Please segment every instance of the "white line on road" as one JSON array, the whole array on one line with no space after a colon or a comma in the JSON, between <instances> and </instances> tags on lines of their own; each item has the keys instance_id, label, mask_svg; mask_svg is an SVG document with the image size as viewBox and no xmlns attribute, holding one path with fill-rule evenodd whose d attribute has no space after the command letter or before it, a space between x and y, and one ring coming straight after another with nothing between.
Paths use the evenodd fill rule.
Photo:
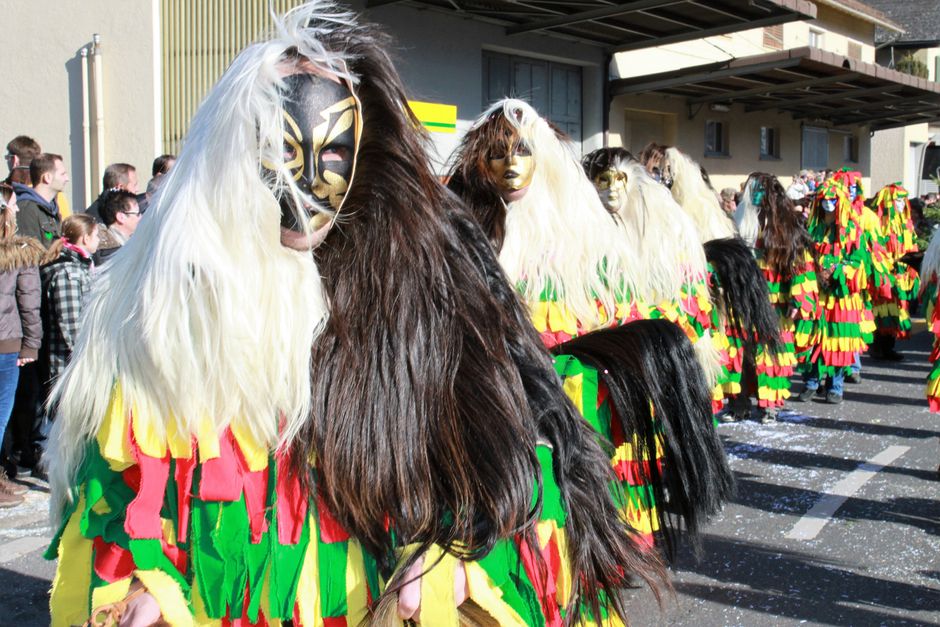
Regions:
<instances>
[{"instance_id":1,"label":"white line on road","mask_svg":"<svg viewBox=\"0 0 940 627\"><path fill-rule=\"evenodd\" d=\"M27 536L6 543L0 546L0 564L4 564L42 548L44 549L50 543L50 538L42 536Z\"/></svg>"},{"instance_id":2,"label":"white line on road","mask_svg":"<svg viewBox=\"0 0 940 627\"><path fill-rule=\"evenodd\" d=\"M853 496L858 490L878 472L909 450L909 446L890 446L870 460L862 464L839 482L820 499L794 526L786 536L788 539L803 540L810 540L814 539L835 513L849 497Z\"/></svg>"}]
</instances>

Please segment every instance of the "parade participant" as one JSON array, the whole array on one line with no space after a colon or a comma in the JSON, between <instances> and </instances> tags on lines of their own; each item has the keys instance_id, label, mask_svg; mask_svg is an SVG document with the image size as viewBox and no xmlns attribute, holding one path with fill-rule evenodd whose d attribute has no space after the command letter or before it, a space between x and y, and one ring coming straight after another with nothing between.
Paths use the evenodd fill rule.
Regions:
<instances>
[{"instance_id":1,"label":"parade participant","mask_svg":"<svg viewBox=\"0 0 940 627\"><path fill-rule=\"evenodd\" d=\"M690 360L693 348L677 326L664 320L648 320L656 294L624 232L616 227L584 173L568 139L557 133L531 106L521 100L507 99L493 105L477 119L454 155L449 187L466 201L498 251L500 263L531 312L533 324L555 355L555 366L570 396L585 418L614 446L612 463L626 493L625 516L650 543L658 539L668 555L676 542L678 516L693 536L705 518L719 509L731 486L725 457L711 424L707 387L701 368Z\"/></svg>"},{"instance_id":2,"label":"parade participant","mask_svg":"<svg viewBox=\"0 0 940 627\"><path fill-rule=\"evenodd\" d=\"M793 206L793 201L775 176L758 172L750 175L745 185L743 197L736 215L742 237L753 236L756 260L767 282L770 301L779 318L781 331L781 342L775 351L769 351L758 345L754 353L745 352L742 397L757 396L760 422L773 423L779 410L790 395L790 378L797 364L806 359L818 326L819 302L814 245ZM733 398L730 403L734 408L750 404Z\"/></svg>"},{"instance_id":3,"label":"parade participant","mask_svg":"<svg viewBox=\"0 0 940 627\"><path fill-rule=\"evenodd\" d=\"M933 348L929 358L931 369L927 377L926 392L929 408L932 413L940 413L940 236L931 239L923 258L920 274L923 281L922 292L919 298L924 307L924 314L927 324L927 328L934 336Z\"/></svg>"},{"instance_id":4,"label":"parade participant","mask_svg":"<svg viewBox=\"0 0 940 627\"><path fill-rule=\"evenodd\" d=\"M744 355L746 350L753 352L759 350L776 351L779 340L779 328L777 316L770 305L766 282L753 257L746 238L738 237L733 219L721 209L719 198L702 167L676 148L654 145L643 151L651 160L646 165L657 161L662 170L668 174L669 188L674 199L694 223L711 269L710 282L713 303L720 316L720 327L725 333L729 356L728 375L722 382L725 397L732 398L740 395ZM746 417L748 412L728 411L721 418L730 422Z\"/></svg>"},{"instance_id":5,"label":"parade participant","mask_svg":"<svg viewBox=\"0 0 940 627\"><path fill-rule=\"evenodd\" d=\"M907 190L898 183L892 183L882 188L871 202L872 208L878 219L878 239L881 247L885 250L892 288L890 294L879 292L872 294L874 315L877 328L869 354L878 359L899 360L904 356L894 350L895 339L908 339L911 330L910 305L920 288L919 276L916 270L902 260L903 256L919 251L913 240L914 228Z\"/></svg>"},{"instance_id":6,"label":"parade participant","mask_svg":"<svg viewBox=\"0 0 940 627\"><path fill-rule=\"evenodd\" d=\"M287 13L271 38L246 48L233 62L197 112L177 165L140 227L98 278L73 358L56 392L59 414L51 460L53 506L63 523L48 554L60 559L51 597L53 625L83 623L95 607L127 624L292 620L294 625L355 624L393 614L432 625L457 625L458 613L479 611L489 623L562 625L562 621L625 619L623 590L634 576L651 583L664 574L658 561L638 547L615 507L609 463L593 433L568 400L484 236L433 174L402 87L377 35L328 2L312 2Z\"/></svg>"},{"instance_id":7,"label":"parade participant","mask_svg":"<svg viewBox=\"0 0 940 627\"><path fill-rule=\"evenodd\" d=\"M728 348L723 331L715 334L718 323L717 310L712 307L708 286L708 271L705 253L692 220L682 212L666 187L657 183L624 148L601 148L583 157L582 164L607 210L617 216L629 249L635 252L632 264L635 275L643 279L644 285L642 292L653 306L649 310L651 317L664 317L680 325L694 344L699 360L709 379L714 385L713 408L716 412L722 409L723 390L720 383L728 378Z\"/></svg>"},{"instance_id":8,"label":"parade participant","mask_svg":"<svg viewBox=\"0 0 940 627\"><path fill-rule=\"evenodd\" d=\"M817 250L822 324L810 357L799 368L803 374L804 388L798 397L803 401L808 401L820 390L825 389L827 403L839 404L843 399L844 370L854 363L856 355L867 349L864 337L866 315L865 294L868 282L867 266L870 262L869 244L863 232L860 197L860 180L856 173L838 172L817 188L808 228ZM821 379L828 379L825 388L821 387Z\"/></svg>"}]
</instances>

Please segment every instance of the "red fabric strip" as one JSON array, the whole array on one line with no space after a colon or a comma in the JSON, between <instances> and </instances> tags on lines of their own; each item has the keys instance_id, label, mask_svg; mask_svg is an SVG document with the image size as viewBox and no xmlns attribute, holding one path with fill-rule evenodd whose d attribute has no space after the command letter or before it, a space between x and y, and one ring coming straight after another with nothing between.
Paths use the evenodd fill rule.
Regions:
<instances>
[{"instance_id":1,"label":"red fabric strip","mask_svg":"<svg viewBox=\"0 0 940 627\"><path fill-rule=\"evenodd\" d=\"M200 499L208 501L222 501L233 502L239 499L243 490L243 479L239 462L236 456L234 439L230 431L226 430L219 442L219 457L201 461Z\"/></svg>"},{"instance_id":2,"label":"red fabric strip","mask_svg":"<svg viewBox=\"0 0 940 627\"><path fill-rule=\"evenodd\" d=\"M136 567L131 553L115 544L106 542L99 536L94 538L94 570L99 577L110 584L130 576Z\"/></svg>"},{"instance_id":3,"label":"red fabric strip","mask_svg":"<svg viewBox=\"0 0 940 627\"><path fill-rule=\"evenodd\" d=\"M195 451L195 442L191 442L192 451L190 458L176 458L174 476L177 488L178 515L177 526L177 542L185 543L188 536L188 530L191 506L193 474L197 464L197 457Z\"/></svg>"},{"instance_id":4,"label":"red fabric strip","mask_svg":"<svg viewBox=\"0 0 940 627\"><path fill-rule=\"evenodd\" d=\"M307 500L302 492L300 479L298 475L290 471L289 459L286 454L277 454L276 459L276 477L277 519L276 519L279 543L283 545L294 545L299 542L304 522L307 512Z\"/></svg>"},{"instance_id":5,"label":"red fabric strip","mask_svg":"<svg viewBox=\"0 0 940 627\"><path fill-rule=\"evenodd\" d=\"M320 536L321 540L325 543L333 543L347 540L351 537L334 518L322 496L317 494L317 506L319 522Z\"/></svg>"},{"instance_id":6,"label":"red fabric strip","mask_svg":"<svg viewBox=\"0 0 940 627\"><path fill-rule=\"evenodd\" d=\"M160 515L169 476L170 456L169 452L161 459L148 456L141 451L131 431L129 437L132 452L139 468L139 483L137 495L126 508L124 529L132 539L162 539L163 535ZM128 481L127 474L124 481Z\"/></svg>"}]
</instances>

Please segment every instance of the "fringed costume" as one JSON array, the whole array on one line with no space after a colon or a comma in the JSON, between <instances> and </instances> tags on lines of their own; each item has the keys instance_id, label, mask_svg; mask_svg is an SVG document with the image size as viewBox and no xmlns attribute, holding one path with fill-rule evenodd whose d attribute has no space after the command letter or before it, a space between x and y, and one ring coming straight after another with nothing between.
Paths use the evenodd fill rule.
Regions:
<instances>
[{"instance_id":1,"label":"fringed costume","mask_svg":"<svg viewBox=\"0 0 940 627\"><path fill-rule=\"evenodd\" d=\"M743 238L753 241L756 260L766 280L771 304L778 316L782 339L776 350L770 351L758 346L754 354L746 355L745 366L752 375L744 378L754 387L743 392L757 397L760 410L770 419L790 396L790 378L798 363L805 361L818 329L820 312L814 245L779 181L771 174L755 173L748 178L736 217Z\"/></svg>"},{"instance_id":2,"label":"fringed costume","mask_svg":"<svg viewBox=\"0 0 940 627\"><path fill-rule=\"evenodd\" d=\"M929 358L931 369L927 377L926 392L930 411L934 413L940 413L940 237L934 236L931 240L923 258L920 275L923 280L923 286L920 301L923 307L928 330L934 335L933 347Z\"/></svg>"},{"instance_id":3,"label":"fringed costume","mask_svg":"<svg viewBox=\"0 0 940 627\"><path fill-rule=\"evenodd\" d=\"M666 188L656 182L628 152L621 148L604 148L586 155L582 161L586 173L593 183L605 208L618 219L618 224L627 238L629 249L634 252L633 271L637 281L643 281L642 291L652 306L647 308L649 318L669 320L679 325L693 343L700 362L713 386L712 405L714 412L720 411L723 404L723 390L720 382L728 379L730 361L726 336L719 327L717 309L712 306L708 282L709 270L703 248L692 220L682 212Z\"/></svg>"},{"instance_id":4,"label":"fringed costume","mask_svg":"<svg viewBox=\"0 0 940 627\"><path fill-rule=\"evenodd\" d=\"M810 357L801 368L808 376L819 378L831 377L852 364L856 354L864 351L867 345L864 339L868 317L865 300L868 283L867 269L870 264L869 240L864 234L860 197L860 179L852 173L840 172L819 186L815 195L813 211L808 224L808 230L815 244L819 258L820 292L822 322L815 346Z\"/></svg>"},{"instance_id":5,"label":"fringed costume","mask_svg":"<svg viewBox=\"0 0 940 627\"><path fill-rule=\"evenodd\" d=\"M693 349L685 333L673 323L655 318L684 318L672 304L660 311L653 302L675 293L704 264L689 250L687 267L651 268L601 203L567 139L558 135L526 102L505 99L484 113L465 137L455 157L449 185L468 205L498 251L502 266L531 312L533 324L555 356L555 366L571 399L585 418L611 447L611 463L619 480L614 492L621 495L624 515L642 538L672 552L681 522L693 536L704 519L719 509L733 486L722 448L711 425L708 390L702 368L692 359Z\"/></svg>"},{"instance_id":6,"label":"fringed costume","mask_svg":"<svg viewBox=\"0 0 940 627\"><path fill-rule=\"evenodd\" d=\"M653 147L644 151L647 155L646 168L650 169L654 164L653 155L659 155L658 164L676 202L693 221L705 250L711 272L710 283L714 306L720 317L719 324L726 339L728 356L728 375L721 381L724 397L733 398L740 394L745 351L762 350L772 352L778 350L780 332L777 314L771 309L766 283L747 243L739 237L732 219L721 209L717 194L712 187L704 170L688 156L674 147Z\"/></svg>"},{"instance_id":7,"label":"fringed costume","mask_svg":"<svg viewBox=\"0 0 940 627\"><path fill-rule=\"evenodd\" d=\"M312 2L278 19L276 34L240 53L198 110L182 152L137 232L97 280L71 364L54 392L58 408L51 455L53 511L62 523L48 554L59 559L51 600L53 625L82 624L94 609L123 599L172 625L239 624L350 625L413 618L427 625L455 626L469 615L477 624L560 625L566 621L625 621L623 591L633 577L657 587L665 572L623 521L609 456L565 394L549 357L501 270L487 238L432 173L418 125L378 34L327 2ZM682 452L665 454L677 483L667 489L711 496L728 486L705 483L730 475L692 467ZM690 356L665 340L643 335L681 362ZM656 439L649 429L641 435L646 447ZM718 497L694 512L717 508Z\"/></svg>"},{"instance_id":8,"label":"fringed costume","mask_svg":"<svg viewBox=\"0 0 940 627\"><path fill-rule=\"evenodd\" d=\"M883 187L873 199L872 208L878 219L878 240L886 254L891 282L891 294L878 291L872 292L873 310L878 334L887 335L899 339L908 339L911 330L910 307L920 288L920 279L916 270L901 260L905 255L919 251L913 240L914 228L908 198L908 192L900 184L894 183Z\"/></svg>"}]
</instances>

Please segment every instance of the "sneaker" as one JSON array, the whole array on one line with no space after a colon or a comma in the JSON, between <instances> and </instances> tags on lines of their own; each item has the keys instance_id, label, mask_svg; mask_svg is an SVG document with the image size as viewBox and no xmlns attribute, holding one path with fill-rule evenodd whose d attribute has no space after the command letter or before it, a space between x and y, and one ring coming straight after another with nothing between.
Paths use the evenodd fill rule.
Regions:
<instances>
[{"instance_id":1,"label":"sneaker","mask_svg":"<svg viewBox=\"0 0 940 627\"><path fill-rule=\"evenodd\" d=\"M5 478L5 476L0 476L0 492L8 494L18 495L22 495L28 492L29 487L15 483Z\"/></svg>"},{"instance_id":2,"label":"sneaker","mask_svg":"<svg viewBox=\"0 0 940 627\"><path fill-rule=\"evenodd\" d=\"M777 422L777 411L774 409L762 409L759 415L758 420L761 424L766 425L773 424Z\"/></svg>"},{"instance_id":3,"label":"sneaker","mask_svg":"<svg viewBox=\"0 0 940 627\"><path fill-rule=\"evenodd\" d=\"M23 503L25 499L22 495L17 495L5 493L0 490L0 508L4 508L13 507Z\"/></svg>"},{"instance_id":4,"label":"sneaker","mask_svg":"<svg viewBox=\"0 0 940 627\"><path fill-rule=\"evenodd\" d=\"M843 401L843 396L830 391L826 395L826 402L830 404L841 404Z\"/></svg>"},{"instance_id":5,"label":"sneaker","mask_svg":"<svg viewBox=\"0 0 940 627\"><path fill-rule=\"evenodd\" d=\"M736 416L734 412L726 410L719 414L717 418L720 423L733 423L738 421L738 417Z\"/></svg>"},{"instance_id":6,"label":"sneaker","mask_svg":"<svg viewBox=\"0 0 940 627\"><path fill-rule=\"evenodd\" d=\"M860 372L853 372L844 376L844 382L854 384L860 384L862 380L862 376Z\"/></svg>"},{"instance_id":7,"label":"sneaker","mask_svg":"<svg viewBox=\"0 0 940 627\"><path fill-rule=\"evenodd\" d=\"M811 401L813 397L817 392L817 388L804 388L797 397L798 400L802 402L807 402Z\"/></svg>"}]
</instances>

